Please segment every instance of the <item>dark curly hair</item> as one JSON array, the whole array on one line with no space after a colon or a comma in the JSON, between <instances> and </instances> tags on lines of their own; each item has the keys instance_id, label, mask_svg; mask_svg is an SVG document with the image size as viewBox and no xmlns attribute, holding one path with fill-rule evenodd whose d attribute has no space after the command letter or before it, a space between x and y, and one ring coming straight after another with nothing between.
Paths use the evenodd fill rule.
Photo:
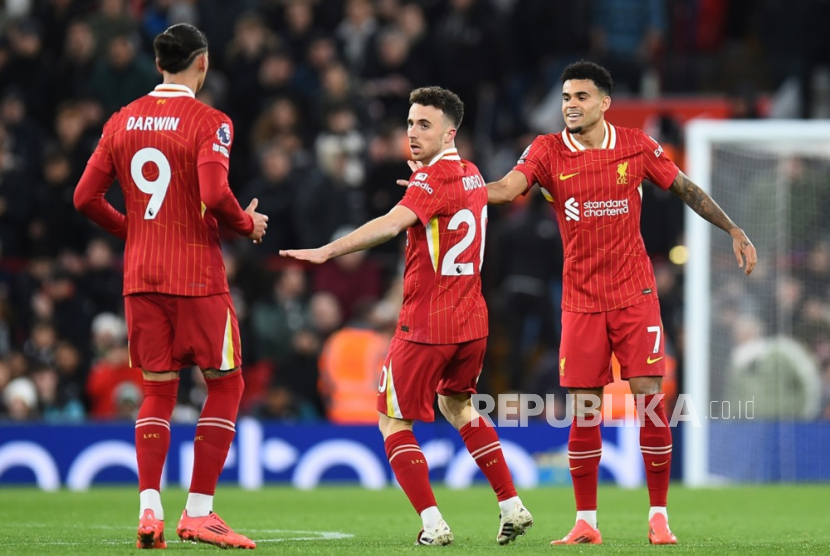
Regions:
<instances>
[{"instance_id":1,"label":"dark curly hair","mask_svg":"<svg viewBox=\"0 0 830 556\"><path fill-rule=\"evenodd\" d=\"M561 82L564 83L569 80L592 80L596 87L606 95L610 95L613 89L613 81L611 76L607 69L596 63L584 60L580 60L569 65L565 68L561 76Z\"/></svg>"},{"instance_id":2,"label":"dark curly hair","mask_svg":"<svg viewBox=\"0 0 830 556\"><path fill-rule=\"evenodd\" d=\"M171 73L178 73L188 68L197 55L207 51L208 45L205 35L197 28L189 24L181 23L170 27L156 37L153 44L158 63L162 70Z\"/></svg>"},{"instance_id":3,"label":"dark curly hair","mask_svg":"<svg viewBox=\"0 0 830 556\"><path fill-rule=\"evenodd\" d=\"M457 129L460 125L464 115L464 105L460 98L450 90L436 86L417 88L411 92L409 99L410 105L415 104L419 104L425 106L431 106L439 108Z\"/></svg>"}]
</instances>

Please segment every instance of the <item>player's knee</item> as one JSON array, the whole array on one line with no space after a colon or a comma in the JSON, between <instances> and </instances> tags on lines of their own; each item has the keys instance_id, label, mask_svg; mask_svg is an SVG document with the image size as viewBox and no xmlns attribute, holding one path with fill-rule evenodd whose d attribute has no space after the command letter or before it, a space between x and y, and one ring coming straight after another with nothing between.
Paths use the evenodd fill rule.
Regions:
<instances>
[{"instance_id":1,"label":"player's knee","mask_svg":"<svg viewBox=\"0 0 830 556\"><path fill-rule=\"evenodd\" d=\"M240 400L244 391L244 381L240 368L229 371L218 371L214 369L208 369L203 372L205 379L208 395L215 392L220 392L234 396ZM216 371L215 373L210 371Z\"/></svg>"},{"instance_id":2,"label":"player's knee","mask_svg":"<svg viewBox=\"0 0 830 556\"><path fill-rule=\"evenodd\" d=\"M661 377L634 377L629 380L631 391L633 395L651 395L661 393L661 384L662 382Z\"/></svg>"},{"instance_id":3,"label":"player's knee","mask_svg":"<svg viewBox=\"0 0 830 556\"><path fill-rule=\"evenodd\" d=\"M460 399L455 397L439 396L439 409L444 417L451 423L454 425L467 417L467 410L471 406L469 398ZM466 419L467 423L469 419ZM466 423L461 423L462 425Z\"/></svg>"}]
</instances>

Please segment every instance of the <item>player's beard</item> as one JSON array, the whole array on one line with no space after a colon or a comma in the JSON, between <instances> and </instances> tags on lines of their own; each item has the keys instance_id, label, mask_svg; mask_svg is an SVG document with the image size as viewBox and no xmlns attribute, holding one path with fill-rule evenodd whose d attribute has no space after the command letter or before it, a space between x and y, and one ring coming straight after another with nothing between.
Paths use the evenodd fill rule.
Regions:
<instances>
[{"instance_id":1,"label":"player's beard","mask_svg":"<svg viewBox=\"0 0 830 556\"><path fill-rule=\"evenodd\" d=\"M583 128L582 124L578 126L572 127L567 127L568 130L570 134L574 135L582 133Z\"/></svg>"}]
</instances>

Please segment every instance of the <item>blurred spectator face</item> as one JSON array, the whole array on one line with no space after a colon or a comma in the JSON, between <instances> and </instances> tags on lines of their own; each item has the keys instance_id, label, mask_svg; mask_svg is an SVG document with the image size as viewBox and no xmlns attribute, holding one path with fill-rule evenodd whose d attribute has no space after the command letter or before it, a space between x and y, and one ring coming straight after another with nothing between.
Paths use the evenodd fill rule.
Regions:
<instances>
[{"instance_id":1,"label":"blurred spectator face","mask_svg":"<svg viewBox=\"0 0 830 556\"><path fill-rule=\"evenodd\" d=\"M287 153L281 148L274 146L269 146L263 154L262 163L262 171L267 180L273 183L278 183L283 181L290 174L291 168L291 162Z\"/></svg>"},{"instance_id":2,"label":"blurred spectator face","mask_svg":"<svg viewBox=\"0 0 830 556\"><path fill-rule=\"evenodd\" d=\"M135 56L135 47L130 39L124 36L115 36L110 42L108 52L108 58L111 64L115 69L120 70L127 68L132 62Z\"/></svg>"},{"instance_id":3,"label":"blurred spectator face","mask_svg":"<svg viewBox=\"0 0 830 556\"><path fill-rule=\"evenodd\" d=\"M64 341L60 341L57 346L55 356L55 363L58 371L65 376L70 376L76 373L80 364L80 355L77 349L71 343Z\"/></svg>"},{"instance_id":4,"label":"blurred spectator face","mask_svg":"<svg viewBox=\"0 0 830 556\"><path fill-rule=\"evenodd\" d=\"M71 172L71 168L67 157L57 152L55 155L46 159L44 167L44 177L49 185L63 185L69 178Z\"/></svg>"},{"instance_id":5,"label":"blurred spectator face","mask_svg":"<svg viewBox=\"0 0 830 556\"><path fill-rule=\"evenodd\" d=\"M237 21L235 28L235 36L234 41L246 57L253 57L259 54L265 47L267 40L267 34L260 19L255 16L242 16Z\"/></svg>"},{"instance_id":6,"label":"blurred spectator face","mask_svg":"<svg viewBox=\"0 0 830 556\"><path fill-rule=\"evenodd\" d=\"M85 61L94 57L95 51L95 38L88 24L82 21L78 21L71 24L67 30L65 50L66 55L71 59L77 61Z\"/></svg>"},{"instance_id":7,"label":"blurred spectator face","mask_svg":"<svg viewBox=\"0 0 830 556\"><path fill-rule=\"evenodd\" d=\"M328 95L336 98L345 96L349 89L349 77L346 68L341 64L333 64L325 70L323 77L323 86Z\"/></svg>"},{"instance_id":8,"label":"blurred spectator face","mask_svg":"<svg viewBox=\"0 0 830 556\"><path fill-rule=\"evenodd\" d=\"M409 46L406 37L400 32L391 31L383 34L380 40L379 49L379 53L381 61L386 68L397 68L404 64L408 56Z\"/></svg>"},{"instance_id":9,"label":"blurred spectator face","mask_svg":"<svg viewBox=\"0 0 830 556\"><path fill-rule=\"evenodd\" d=\"M283 54L272 53L268 55L263 61L259 68L258 77L260 83L264 86L268 86L275 87L289 83L293 77L294 71L293 63L289 57Z\"/></svg>"},{"instance_id":10,"label":"blurred spectator face","mask_svg":"<svg viewBox=\"0 0 830 556\"><path fill-rule=\"evenodd\" d=\"M377 0L376 4L377 6L377 13L379 17L385 21L394 21L401 8L400 4L400 0Z\"/></svg>"},{"instance_id":11,"label":"blurred spectator face","mask_svg":"<svg viewBox=\"0 0 830 556\"><path fill-rule=\"evenodd\" d=\"M50 349L54 347L57 341L57 334L54 328L51 324L42 322L34 325L31 336L32 343L39 349Z\"/></svg>"},{"instance_id":12,"label":"blurred spectator face","mask_svg":"<svg viewBox=\"0 0 830 556\"><path fill-rule=\"evenodd\" d=\"M345 270L351 272L360 268L366 256L366 251L358 251L334 258L336 264Z\"/></svg>"},{"instance_id":13,"label":"blurred spectator face","mask_svg":"<svg viewBox=\"0 0 830 556\"><path fill-rule=\"evenodd\" d=\"M466 11L472 7L476 0L451 0L451 5L454 11Z\"/></svg>"},{"instance_id":14,"label":"blurred spectator face","mask_svg":"<svg viewBox=\"0 0 830 556\"><path fill-rule=\"evenodd\" d=\"M318 292L313 295L310 301L310 314L311 320L315 329L323 334L327 334L338 328L342 322L342 312L336 297L330 293L326 292Z\"/></svg>"},{"instance_id":15,"label":"blurred spectator face","mask_svg":"<svg viewBox=\"0 0 830 556\"><path fill-rule=\"evenodd\" d=\"M125 7L125 0L101 0L100 8L102 13L108 18L117 18L122 16L126 12Z\"/></svg>"},{"instance_id":16,"label":"blurred spectator face","mask_svg":"<svg viewBox=\"0 0 830 556\"><path fill-rule=\"evenodd\" d=\"M360 27L373 16L373 6L369 0L349 0L346 6L346 19L354 26Z\"/></svg>"},{"instance_id":17,"label":"blurred spectator face","mask_svg":"<svg viewBox=\"0 0 830 556\"><path fill-rule=\"evenodd\" d=\"M25 355L22 352L16 351L9 354L7 361L11 374L12 379L26 375L29 369L29 364Z\"/></svg>"},{"instance_id":18,"label":"blurred spectator face","mask_svg":"<svg viewBox=\"0 0 830 556\"><path fill-rule=\"evenodd\" d=\"M92 97L85 97L77 100L76 104L82 115L82 119L86 127L97 127L104 121L104 111L103 106L100 101Z\"/></svg>"},{"instance_id":19,"label":"blurred spectator face","mask_svg":"<svg viewBox=\"0 0 830 556\"><path fill-rule=\"evenodd\" d=\"M288 27L295 33L302 34L311 29L313 21L313 12L309 2L301 0L295 0L287 5L285 11L285 19Z\"/></svg>"},{"instance_id":20,"label":"blurred spectator face","mask_svg":"<svg viewBox=\"0 0 830 556\"><path fill-rule=\"evenodd\" d=\"M68 275L62 273L54 276L47 280L44 286L45 291L48 297L55 301L61 301L71 298L74 294L75 290L75 286L72 280Z\"/></svg>"},{"instance_id":21,"label":"blurred spectator face","mask_svg":"<svg viewBox=\"0 0 830 556\"><path fill-rule=\"evenodd\" d=\"M790 277L786 277L776 282L776 296L779 307L793 310L798 306L803 294L803 286L800 281Z\"/></svg>"},{"instance_id":22,"label":"blurred spectator face","mask_svg":"<svg viewBox=\"0 0 830 556\"><path fill-rule=\"evenodd\" d=\"M426 31L426 25L423 11L421 7L414 3L409 3L402 7L398 12L398 28L411 40L420 36Z\"/></svg>"},{"instance_id":23,"label":"blurred spectator face","mask_svg":"<svg viewBox=\"0 0 830 556\"><path fill-rule=\"evenodd\" d=\"M346 134L354 129L357 121L352 111L346 108L343 108L332 111L327 118L327 124L330 131L337 134Z\"/></svg>"},{"instance_id":24,"label":"blurred spectator face","mask_svg":"<svg viewBox=\"0 0 830 556\"><path fill-rule=\"evenodd\" d=\"M337 51L334 43L330 37L320 37L313 40L309 46L307 56L309 64L313 67L319 70L335 63L337 58Z\"/></svg>"},{"instance_id":25,"label":"blurred spectator face","mask_svg":"<svg viewBox=\"0 0 830 556\"><path fill-rule=\"evenodd\" d=\"M50 405L56 402L57 398L57 391L59 379L57 371L53 367L47 366L43 366L33 370L32 375L32 379L36 389L38 397L42 403Z\"/></svg>"},{"instance_id":26,"label":"blurred spectator face","mask_svg":"<svg viewBox=\"0 0 830 556\"><path fill-rule=\"evenodd\" d=\"M305 292L306 286L306 279L304 271L298 266L290 266L283 270L275 284L275 292L278 298L284 300L299 298Z\"/></svg>"},{"instance_id":27,"label":"blurred spectator face","mask_svg":"<svg viewBox=\"0 0 830 556\"><path fill-rule=\"evenodd\" d=\"M86 254L90 269L101 269L110 268L112 265L114 256L111 248L105 240L101 239L94 239L88 244Z\"/></svg>"},{"instance_id":28,"label":"blurred spectator face","mask_svg":"<svg viewBox=\"0 0 830 556\"><path fill-rule=\"evenodd\" d=\"M68 105L59 109L56 119L56 132L62 144L75 144L82 137L85 127L83 116L80 110L75 105Z\"/></svg>"},{"instance_id":29,"label":"blurred spectator face","mask_svg":"<svg viewBox=\"0 0 830 556\"><path fill-rule=\"evenodd\" d=\"M26 107L22 97L16 93L5 95L0 108L0 118L2 118L3 122L9 125L19 124L22 123L26 115Z\"/></svg>"},{"instance_id":30,"label":"blurred spectator face","mask_svg":"<svg viewBox=\"0 0 830 556\"><path fill-rule=\"evenodd\" d=\"M274 104L271 110L271 117L275 128L279 130L287 130L294 129L299 123L299 112L295 104L288 99L279 99Z\"/></svg>"},{"instance_id":31,"label":"blurred spectator face","mask_svg":"<svg viewBox=\"0 0 830 556\"><path fill-rule=\"evenodd\" d=\"M24 21L12 27L9 31L9 39L12 47L22 58L32 58L38 56L41 50L41 42L38 30L33 22Z\"/></svg>"}]
</instances>

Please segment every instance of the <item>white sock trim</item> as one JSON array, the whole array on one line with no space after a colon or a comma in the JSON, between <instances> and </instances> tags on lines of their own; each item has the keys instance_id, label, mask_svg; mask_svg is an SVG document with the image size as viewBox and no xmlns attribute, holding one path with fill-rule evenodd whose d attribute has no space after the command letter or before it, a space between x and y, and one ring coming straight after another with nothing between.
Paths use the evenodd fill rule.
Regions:
<instances>
[{"instance_id":1,"label":"white sock trim","mask_svg":"<svg viewBox=\"0 0 830 556\"><path fill-rule=\"evenodd\" d=\"M502 514L504 514L511 510L518 505L522 505L521 500L518 496L515 496L510 498L503 501L498 502L499 507Z\"/></svg>"},{"instance_id":2,"label":"white sock trim","mask_svg":"<svg viewBox=\"0 0 830 556\"><path fill-rule=\"evenodd\" d=\"M189 517L204 517L210 514L213 509L213 495L200 494L196 493L189 493L188 496L185 508Z\"/></svg>"},{"instance_id":3,"label":"white sock trim","mask_svg":"<svg viewBox=\"0 0 830 556\"><path fill-rule=\"evenodd\" d=\"M139 518L141 518L145 510L149 509L154 512L156 519L164 520L164 514L160 497L160 491L153 489L145 489L139 493L140 505Z\"/></svg>"},{"instance_id":4,"label":"white sock trim","mask_svg":"<svg viewBox=\"0 0 830 556\"><path fill-rule=\"evenodd\" d=\"M577 511L576 521L583 520L587 522L590 526L596 529L597 527L597 510L591 511Z\"/></svg>"},{"instance_id":5,"label":"white sock trim","mask_svg":"<svg viewBox=\"0 0 830 556\"><path fill-rule=\"evenodd\" d=\"M425 531L437 528L439 523L442 519L442 515L437 506L431 506L422 511L420 515L422 519L423 528Z\"/></svg>"},{"instance_id":6,"label":"white sock trim","mask_svg":"<svg viewBox=\"0 0 830 556\"><path fill-rule=\"evenodd\" d=\"M663 515L668 522L667 507L659 507L651 506L649 512L649 521L658 513Z\"/></svg>"}]
</instances>

